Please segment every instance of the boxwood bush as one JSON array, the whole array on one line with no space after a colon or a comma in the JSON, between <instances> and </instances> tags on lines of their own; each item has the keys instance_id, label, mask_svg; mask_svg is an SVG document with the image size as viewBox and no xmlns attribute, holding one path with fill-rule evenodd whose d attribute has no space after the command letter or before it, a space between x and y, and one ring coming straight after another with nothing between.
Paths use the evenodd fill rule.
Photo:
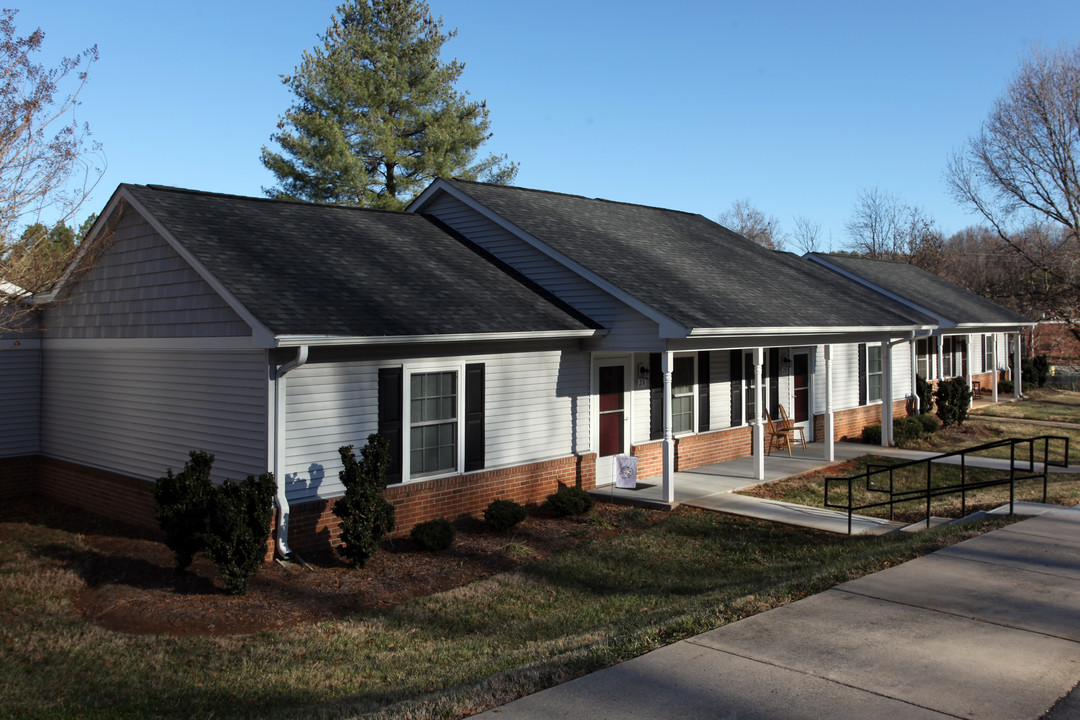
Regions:
<instances>
[{"instance_id":1,"label":"boxwood bush","mask_svg":"<svg viewBox=\"0 0 1080 720\"><path fill-rule=\"evenodd\" d=\"M560 517L581 514L592 509L596 500L587 492L579 488L564 485L560 485L556 493L547 496L546 505L554 514Z\"/></svg>"},{"instance_id":2,"label":"boxwood bush","mask_svg":"<svg viewBox=\"0 0 1080 720\"><path fill-rule=\"evenodd\" d=\"M484 512L484 519L488 526L497 531L506 531L523 521L527 516L527 511L522 505L512 500L498 499L491 502Z\"/></svg>"},{"instance_id":3,"label":"boxwood bush","mask_svg":"<svg viewBox=\"0 0 1080 720\"><path fill-rule=\"evenodd\" d=\"M456 534L456 530L450 521L445 518L439 518L416 525L411 531L410 537L422 547L430 551L442 551L448 549L453 543Z\"/></svg>"}]
</instances>

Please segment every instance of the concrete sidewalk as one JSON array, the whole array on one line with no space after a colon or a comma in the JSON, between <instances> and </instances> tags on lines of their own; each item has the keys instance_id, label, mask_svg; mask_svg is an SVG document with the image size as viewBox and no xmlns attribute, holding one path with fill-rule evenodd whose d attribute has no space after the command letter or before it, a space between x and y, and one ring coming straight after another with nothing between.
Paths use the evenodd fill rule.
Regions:
<instances>
[{"instance_id":1,"label":"concrete sidewalk","mask_svg":"<svg viewBox=\"0 0 1080 720\"><path fill-rule=\"evenodd\" d=\"M678 643L481 714L492 719L617 718L864 718L964 718L1012 720L1041 717L1080 681L1080 508L1044 508L1044 514ZM1055 710L1054 717L1069 717L1075 696Z\"/></svg>"}]
</instances>

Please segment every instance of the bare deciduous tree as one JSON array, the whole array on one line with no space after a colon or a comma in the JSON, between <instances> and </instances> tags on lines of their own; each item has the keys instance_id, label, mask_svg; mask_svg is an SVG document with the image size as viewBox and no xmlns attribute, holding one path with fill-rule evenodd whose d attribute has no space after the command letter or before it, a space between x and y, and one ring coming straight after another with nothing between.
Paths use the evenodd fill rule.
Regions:
<instances>
[{"instance_id":1,"label":"bare deciduous tree","mask_svg":"<svg viewBox=\"0 0 1080 720\"><path fill-rule=\"evenodd\" d=\"M34 61L34 55L40 51L45 35L40 28L21 38L15 30L15 9L0 12L0 279L3 283L0 299L0 331L22 328L28 307L23 301L27 295L47 289L55 282L74 249L59 261L49 238L56 238L55 231L70 224L103 172L93 161L101 158L98 146L91 142L89 128L75 119L79 95L86 83L88 66L98 59L96 45L72 57L65 57L52 69ZM39 248L49 245L47 257L38 256Z\"/></svg>"},{"instance_id":2,"label":"bare deciduous tree","mask_svg":"<svg viewBox=\"0 0 1080 720\"><path fill-rule=\"evenodd\" d=\"M791 234L791 241L795 248L804 254L819 251L822 239L822 229L820 223L816 223L803 216L796 216L794 219L794 230Z\"/></svg>"},{"instance_id":3,"label":"bare deciduous tree","mask_svg":"<svg viewBox=\"0 0 1080 720\"><path fill-rule=\"evenodd\" d=\"M1080 338L1080 183L1076 166L1080 160L1080 47L1062 46L1050 52L1036 47L1021 62L1019 69L1001 97L997 99L979 133L950 158L946 177L955 198L962 204L974 209L988 222L1001 243L1023 259L1038 287L1045 314L1066 321L1075 335Z\"/></svg>"},{"instance_id":4,"label":"bare deciduous tree","mask_svg":"<svg viewBox=\"0 0 1080 720\"><path fill-rule=\"evenodd\" d=\"M778 219L774 216L767 216L761 211L752 205L748 199L735 200L729 209L719 215L720 223L731 230L769 249L783 249L784 239L781 233Z\"/></svg>"},{"instance_id":5,"label":"bare deciduous tree","mask_svg":"<svg viewBox=\"0 0 1080 720\"><path fill-rule=\"evenodd\" d=\"M902 221L903 207L896 196L875 187L861 190L854 204L852 217L845 225L850 241L849 247L855 252L876 259L893 259L897 253L897 247Z\"/></svg>"},{"instance_id":6,"label":"bare deciduous tree","mask_svg":"<svg viewBox=\"0 0 1080 720\"><path fill-rule=\"evenodd\" d=\"M896 195L873 188L861 190L856 200L851 218L846 225L852 251L870 258L907 261L934 273L941 267L943 240L932 219L918 206L906 204Z\"/></svg>"}]
</instances>

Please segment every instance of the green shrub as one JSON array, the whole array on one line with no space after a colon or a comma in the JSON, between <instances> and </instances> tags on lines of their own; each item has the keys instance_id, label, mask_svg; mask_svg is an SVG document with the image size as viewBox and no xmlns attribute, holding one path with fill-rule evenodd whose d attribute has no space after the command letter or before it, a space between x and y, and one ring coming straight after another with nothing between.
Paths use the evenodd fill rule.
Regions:
<instances>
[{"instance_id":1,"label":"green shrub","mask_svg":"<svg viewBox=\"0 0 1080 720\"><path fill-rule=\"evenodd\" d=\"M190 566L195 554L204 549L208 508L213 492L210 474L214 459L213 454L192 450L182 472L174 475L170 467L165 475L157 480L153 490L156 518L165 536L165 543L174 552L176 570L179 572Z\"/></svg>"},{"instance_id":2,"label":"green shrub","mask_svg":"<svg viewBox=\"0 0 1080 720\"><path fill-rule=\"evenodd\" d=\"M931 436L940 430L941 425L940 421L935 415L929 414L921 414L914 417L920 422L923 427L923 436Z\"/></svg>"},{"instance_id":3,"label":"green shrub","mask_svg":"<svg viewBox=\"0 0 1080 720\"><path fill-rule=\"evenodd\" d=\"M1025 387L1044 387L1046 383L1050 366L1046 355L1041 355L1036 357L1023 359L1021 364L1022 376L1022 381Z\"/></svg>"},{"instance_id":4,"label":"green shrub","mask_svg":"<svg viewBox=\"0 0 1080 720\"><path fill-rule=\"evenodd\" d=\"M882 440L881 425L871 425L863 428L861 436L861 442L874 445L881 445Z\"/></svg>"},{"instance_id":5,"label":"green shrub","mask_svg":"<svg viewBox=\"0 0 1080 720\"><path fill-rule=\"evenodd\" d=\"M238 595L245 594L250 580L256 573L265 558L273 514L273 502L275 494L275 481L272 473L264 473L257 478L251 474L242 482L236 483L227 479L213 491L209 505L205 551L207 555L215 564L229 592Z\"/></svg>"},{"instance_id":6,"label":"green shrub","mask_svg":"<svg viewBox=\"0 0 1080 720\"><path fill-rule=\"evenodd\" d=\"M921 415L928 415L932 412L934 404L933 401L933 386L920 375L916 375L916 393L919 399L920 407L919 411Z\"/></svg>"},{"instance_id":7,"label":"green shrub","mask_svg":"<svg viewBox=\"0 0 1080 720\"><path fill-rule=\"evenodd\" d=\"M456 535L456 530L450 521L444 518L440 518L415 525L409 536L422 547L430 551L442 551L448 549L452 544Z\"/></svg>"},{"instance_id":8,"label":"green shrub","mask_svg":"<svg viewBox=\"0 0 1080 720\"><path fill-rule=\"evenodd\" d=\"M484 512L484 520L492 529L500 532L508 530L523 521L527 516L527 511L522 505L512 500L493 500Z\"/></svg>"},{"instance_id":9,"label":"green shrub","mask_svg":"<svg viewBox=\"0 0 1080 720\"><path fill-rule=\"evenodd\" d=\"M338 449L344 466L338 475L345 489L345 495L334 503L333 512L341 519L340 526L342 545L339 552L355 567L362 567L376 552L384 535L392 531L395 524L395 508L381 495L387 484L386 472L390 465L389 442L384 436L372 434L360 452L361 460L357 461L352 446L344 446Z\"/></svg>"},{"instance_id":10,"label":"green shrub","mask_svg":"<svg viewBox=\"0 0 1080 720\"><path fill-rule=\"evenodd\" d=\"M902 447L920 439L924 433L924 426L917 417L902 417L894 419L893 424L893 439L897 445Z\"/></svg>"},{"instance_id":11,"label":"green shrub","mask_svg":"<svg viewBox=\"0 0 1080 720\"><path fill-rule=\"evenodd\" d=\"M939 382L935 397L937 408L937 415L941 422L943 427L948 427L954 424L961 425L966 420L972 396L971 390L962 378L953 378Z\"/></svg>"},{"instance_id":12,"label":"green shrub","mask_svg":"<svg viewBox=\"0 0 1080 720\"><path fill-rule=\"evenodd\" d=\"M561 517L581 514L592 509L595 499L587 492L579 488L560 484L557 492L547 496L546 505L554 514Z\"/></svg>"},{"instance_id":13,"label":"green shrub","mask_svg":"<svg viewBox=\"0 0 1080 720\"><path fill-rule=\"evenodd\" d=\"M1014 383L1010 380L999 380L998 387L999 395L1004 394L1012 395L1014 391Z\"/></svg>"}]
</instances>

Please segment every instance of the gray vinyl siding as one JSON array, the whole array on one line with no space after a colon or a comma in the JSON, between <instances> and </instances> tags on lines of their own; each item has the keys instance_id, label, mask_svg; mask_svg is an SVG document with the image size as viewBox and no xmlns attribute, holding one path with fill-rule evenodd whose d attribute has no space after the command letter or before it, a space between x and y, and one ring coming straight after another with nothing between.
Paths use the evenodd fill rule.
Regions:
<instances>
[{"instance_id":1,"label":"gray vinyl siding","mask_svg":"<svg viewBox=\"0 0 1080 720\"><path fill-rule=\"evenodd\" d=\"M608 335L595 341L592 348L598 351L639 350L643 348L661 349L657 324L613 297L603 290L549 257L510 232L448 195L443 195L426 208L424 213L437 218L513 267L526 276L609 330Z\"/></svg>"},{"instance_id":2,"label":"gray vinyl siding","mask_svg":"<svg viewBox=\"0 0 1080 720\"><path fill-rule=\"evenodd\" d=\"M252 330L172 247L137 213L129 208L117 225L109 245L74 289L72 297L64 299L48 309L47 326L51 338L156 338L250 336Z\"/></svg>"},{"instance_id":3,"label":"gray vinyl siding","mask_svg":"<svg viewBox=\"0 0 1080 720\"><path fill-rule=\"evenodd\" d=\"M442 358L364 360L309 363L287 374L286 483L290 503L318 497L334 497L344 492L337 477L341 468L338 448L344 445L364 446L368 436L378 430L378 369L405 364L412 370L424 371L427 365L450 368L471 363L485 364L485 469L514 466L530 462L560 458L589 450L589 361L586 352L549 350L535 352L484 354Z\"/></svg>"},{"instance_id":4,"label":"gray vinyl siding","mask_svg":"<svg viewBox=\"0 0 1080 720\"><path fill-rule=\"evenodd\" d=\"M214 479L238 478L267 471L267 363L264 351L170 351L61 349L49 348L45 355L42 445L44 455L148 479L156 479L168 468L181 469L191 450L202 450L215 454Z\"/></svg>"},{"instance_id":5,"label":"gray vinyl siding","mask_svg":"<svg viewBox=\"0 0 1080 720\"><path fill-rule=\"evenodd\" d=\"M0 339L0 416L0 457L13 457L38 453L40 448L42 353L40 340L28 338L14 339Z\"/></svg>"}]
</instances>

